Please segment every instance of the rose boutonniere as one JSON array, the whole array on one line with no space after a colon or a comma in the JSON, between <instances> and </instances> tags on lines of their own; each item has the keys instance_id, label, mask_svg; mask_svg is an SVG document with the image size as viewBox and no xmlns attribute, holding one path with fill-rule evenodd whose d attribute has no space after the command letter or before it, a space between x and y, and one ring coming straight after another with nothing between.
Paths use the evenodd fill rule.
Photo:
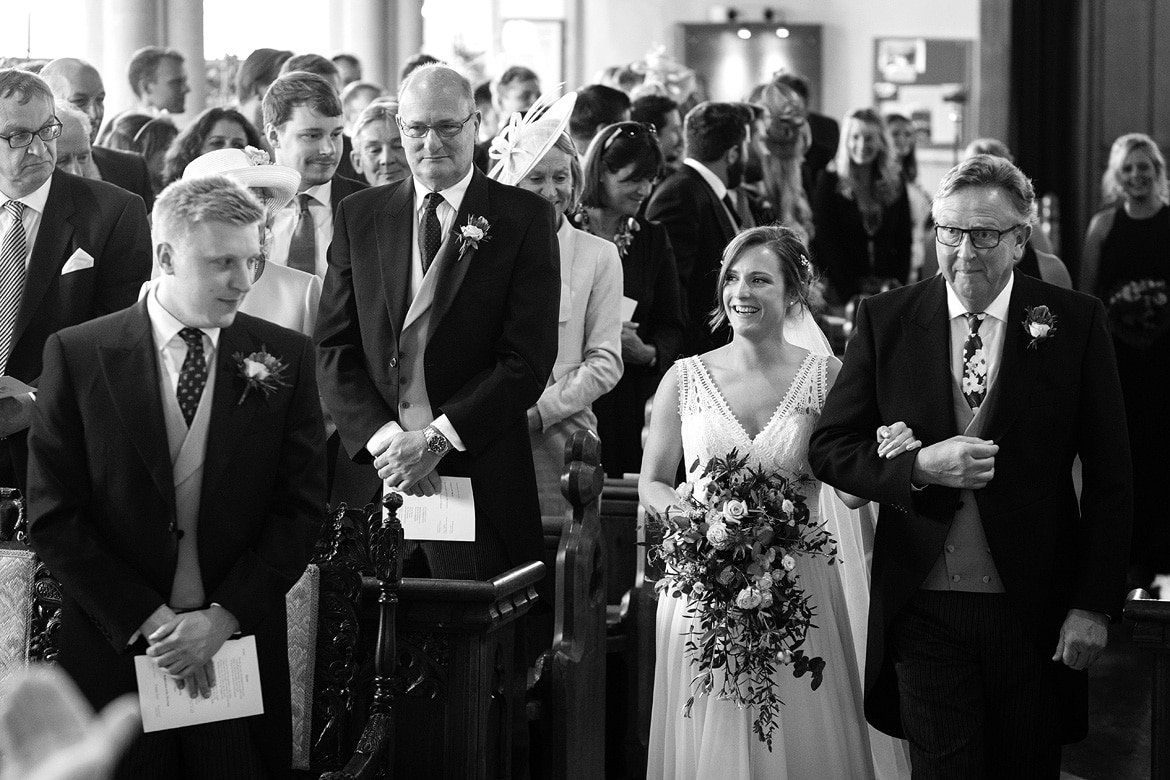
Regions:
<instances>
[{"instance_id":1,"label":"rose boutonniere","mask_svg":"<svg viewBox=\"0 0 1170 780\"><path fill-rule=\"evenodd\" d=\"M241 405L253 389L260 391L267 398L280 387L289 386L284 376L287 366L281 360L270 354L263 348L246 356L238 351L232 357L236 361L238 375L245 381L245 389L237 403Z\"/></svg>"},{"instance_id":2,"label":"rose boutonniere","mask_svg":"<svg viewBox=\"0 0 1170 780\"><path fill-rule=\"evenodd\" d=\"M1049 309L1046 305L1038 305L1033 307L1026 307L1025 311L1026 317L1022 323L1031 340L1027 346L1031 349L1038 349L1038 344L1054 336L1056 332L1057 317Z\"/></svg>"},{"instance_id":3,"label":"rose boutonniere","mask_svg":"<svg viewBox=\"0 0 1170 780\"><path fill-rule=\"evenodd\" d=\"M488 220L481 216L468 215L467 223L460 228L457 234L460 242L458 260L462 260L465 255L478 249L481 242L489 241L491 237L489 234L491 226Z\"/></svg>"}]
</instances>

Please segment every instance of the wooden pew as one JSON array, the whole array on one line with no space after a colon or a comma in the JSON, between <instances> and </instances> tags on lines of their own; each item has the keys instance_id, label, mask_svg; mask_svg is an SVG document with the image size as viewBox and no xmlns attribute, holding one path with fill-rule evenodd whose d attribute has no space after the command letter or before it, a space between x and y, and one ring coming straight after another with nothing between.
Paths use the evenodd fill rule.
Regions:
<instances>
[{"instance_id":1,"label":"wooden pew","mask_svg":"<svg viewBox=\"0 0 1170 780\"><path fill-rule=\"evenodd\" d=\"M1154 600L1144 591L1136 590L1131 592L1123 610L1124 617L1132 623L1135 643L1152 654L1151 673L1152 677L1151 696L1151 780L1170 780L1170 602Z\"/></svg>"},{"instance_id":2,"label":"wooden pew","mask_svg":"<svg viewBox=\"0 0 1170 780\"><path fill-rule=\"evenodd\" d=\"M547 560L555 569L554 611L551 644L537 661L529 708L532 725L532 776L557 780L567 778L586 780L605 777L606 672L606 561L598 507L605 475L600 465L600 442L594 433L580 430L566 444L566 469L562 476L562 491L572 507L563 518L544 518Z\"/></svg>"}]
</instances>

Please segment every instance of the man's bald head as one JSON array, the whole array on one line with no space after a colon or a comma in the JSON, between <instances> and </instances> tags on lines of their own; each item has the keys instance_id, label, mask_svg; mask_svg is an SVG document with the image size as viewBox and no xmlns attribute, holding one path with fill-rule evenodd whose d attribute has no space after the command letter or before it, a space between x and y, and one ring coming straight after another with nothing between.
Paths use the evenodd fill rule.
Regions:
<instances>
[{"instance_id":1,"label":"man's bald head","mask_svg":"<svg viewBox=\"0 0 1170 780\"><path fill-rule=\"evenodd\" d=\"M41 76L48 84L57 100L69 103L83 112L89 118L91 127L90 136L91 145L95 139L104 117L105 90L100 74L91 64L76 58L60 58L50 62L42 69Z\"/></svg>"},{"instance_id":2,"label":"man's bald head","mask_svg":"<svg viewBox=\"0 0 1170 780\"><path fill-rule=\"evenodd\" d=\"M449 188L460 181L471 170L474 147L480 121L470 82L459 73L445 66L431 65L415 70L404 84L400 92L398 120L402 133L402 144L412 174L427 187L436 192Z\"/></svg>"}]
</instances>

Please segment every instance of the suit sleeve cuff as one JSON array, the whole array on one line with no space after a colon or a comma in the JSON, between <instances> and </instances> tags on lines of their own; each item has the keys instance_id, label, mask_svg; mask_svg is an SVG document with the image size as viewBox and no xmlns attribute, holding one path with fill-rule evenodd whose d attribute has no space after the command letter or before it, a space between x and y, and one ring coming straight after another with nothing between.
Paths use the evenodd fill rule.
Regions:
<instances>
[{"instance_id":1,"label":"suit sleeve cuff","mask_svg":"<svg viewBox=\"0 0 1170 780\"><path fill-rule=\"evenodd\" d=\"M384 449L389 440L395 435L403 431L402 427L395 421L389 421L376 431L367 442L366 449L372 456Z\"/></svg>"},{"instance_id":2,"label":"suit sleeve cuff","mask_svg":"<svg viewBox=\"0 0 1170 780\"><path fill-rule=\"evenodd\" d=\"M456 432L448 418L445 414L440 416L431 423L450 443L453 449L461 452L466 451L466 446Z\"/></svg>"}]
</instances>

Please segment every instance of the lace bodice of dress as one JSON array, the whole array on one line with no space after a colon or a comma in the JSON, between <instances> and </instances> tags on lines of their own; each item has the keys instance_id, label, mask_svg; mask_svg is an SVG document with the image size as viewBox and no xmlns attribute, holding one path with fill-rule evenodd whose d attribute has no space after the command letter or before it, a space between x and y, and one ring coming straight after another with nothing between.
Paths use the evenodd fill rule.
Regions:
<instances>
[{"instance_id":1,"label":"lace bodice of dress","mask_svg":"<svg viewBox=\"0 0 1170 780\"><path fill-rule=\"evenodd\" d=\"M790 475L810 474L807 459L809 438L819 418L826 394L828 356L810 354L805 359L769 421L754 439L750 439L699 357L689 357L677 361L679 384L679 406L685 463L689 480L697 479L705 462L714 456L723 457L735 448L740 454L748 454L753 465L770 470L779 470ZM697 459L699 472L691 472Z\"/></svg>"}]
</instances>

